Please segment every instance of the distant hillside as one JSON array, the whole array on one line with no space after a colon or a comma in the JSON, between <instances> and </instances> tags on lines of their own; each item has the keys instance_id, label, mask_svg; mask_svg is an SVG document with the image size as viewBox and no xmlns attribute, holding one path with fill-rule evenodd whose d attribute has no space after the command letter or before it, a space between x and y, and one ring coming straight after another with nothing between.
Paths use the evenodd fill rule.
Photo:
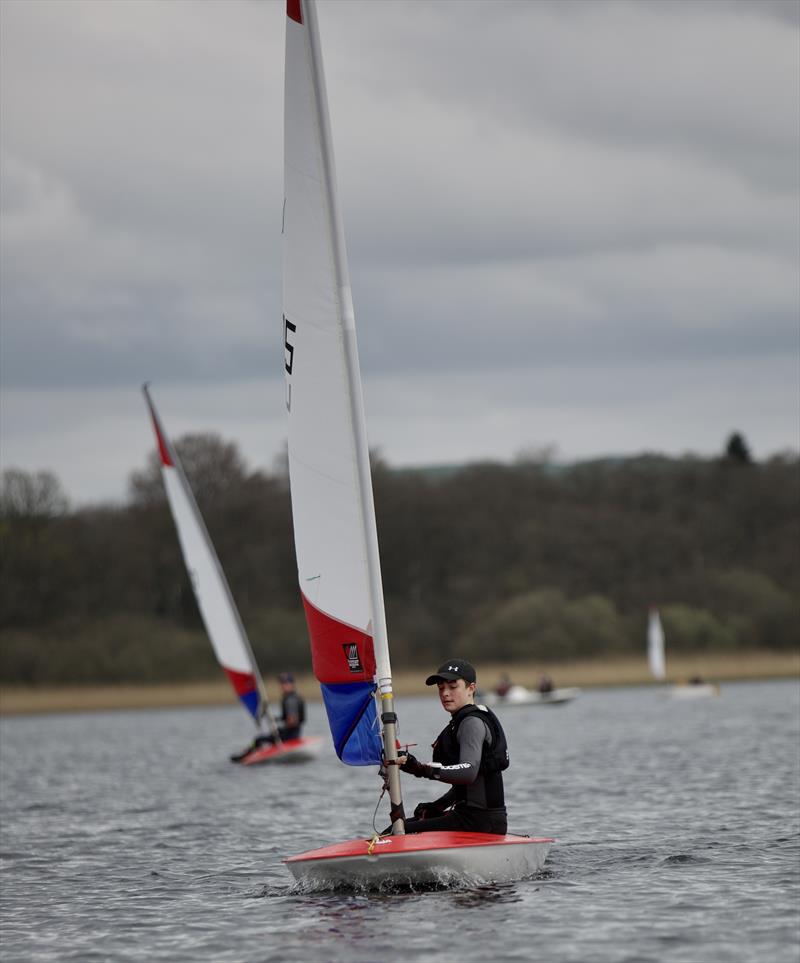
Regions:
<instances>
[{"instance_id":1,"label":"distant hillside","mask_svg":"<svg viewBox=\"0 0 800 963\"><path fill-rule=\"evenodd\" d=\"M533 457L508 464L441 465L394 470L377 459L373 473L384 583L393 659L398 666L428 664L453 652L483 660L550 661L642 652L648 606L659 605L671 652L790 650L800 645L800 513L797 496L800 464L795 454L753 463L745 447L712 459L650 455L557 465ZM6 472L3 478L0 571L0 683L183 681L215 677L216 669L183 564L155 460L133 474L128 504L70 512L53 475ZM190 436L177 444L262 668L307 668L310 660L297 585L288 486L284 475L248 471L235 447L212 436Z\"/></svg>"}]
</instances>

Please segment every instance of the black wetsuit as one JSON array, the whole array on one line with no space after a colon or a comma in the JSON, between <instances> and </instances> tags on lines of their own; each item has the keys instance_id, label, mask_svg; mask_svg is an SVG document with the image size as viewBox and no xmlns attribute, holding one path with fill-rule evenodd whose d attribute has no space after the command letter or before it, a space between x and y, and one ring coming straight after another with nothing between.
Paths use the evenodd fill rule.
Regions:
<instances>
[{"instance_id":1,"label":"black wetsuit","mask_svg":"<svg viewBox=\"0 0 800 963\"><path fill-rule=\"evenodd\" d=\"M289 692L282 697L282 716L280 721L284 724L277 726L278 737L282 741L286 741L299 738L301 733L301 727L305 720L305 702L297 692ZM275 738L272 733L258 735L250 745L241 752L231 756L231 761L239 762L256 749L262 746L271 744L275 742ZM289 718L296 720L295 724L290 726L286 724Z\"/></svg>"},{"instance_id":2,"label":"black wetsuit","mask_svg":"<svg viewBox=\"0 0 800 963\"><path fill-rule=\"evenodd\" d=\"M300 695L296 692L289 692L284 695L282 701L282 715L281 720L283 724L279 729L279 733L282 740L287 740L299 738L301 731L301 727L305 719L305 707L304 702ZM287 720L291 718L296 719L296 724L292 726L287 726Z\"/></svg>"},{"instance_id":3,"label":"black wetsuit","mask_svg":"<svg viewBox=\"0 0 800 963\"><path fill-rule=\"evenodd\" d=\"M282 741L300 738L302 724L305 720L305 706L304 701L298 693L293 691L283 695L282 702L282 714L280 720L283 724L278 726L278 735ZM274 742L272 734L257 736L256 745L261 745ZM290 726L286 724L289 718L297 720L295 725Z\"/></svg>"},{"instance_id":4,"label":"black wetsuit","mask_svg":"<svg viewBox=\"0 0 800 963\"><path fill-rule=\"evenodd\" d=\"M451 788L444 796L430 804L420 804L415 812L425 809L425 817L406 820L405 827L407 833L447 830L457 830L504 835L508 830L501 770L508 765L504 734L496 717L483 707L470 704L454 713L450 723L434 742L433 766L422 765L416 760L405 767L410 773L450 784Z\"/></svg>"}]
</instances>

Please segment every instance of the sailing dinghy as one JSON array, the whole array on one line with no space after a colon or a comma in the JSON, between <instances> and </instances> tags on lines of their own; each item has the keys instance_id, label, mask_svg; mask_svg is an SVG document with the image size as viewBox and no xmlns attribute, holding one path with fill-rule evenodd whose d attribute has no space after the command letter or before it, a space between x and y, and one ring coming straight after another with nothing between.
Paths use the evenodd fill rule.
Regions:
<instances>
[{"instance_id":1,"label":"sailing dinghy","mask_svg":"<svg viewBox=\"0 0 800 963\"><path fill-rule=\"evenodd\" d=\"M412 884L461 877L506 881L541 871L552 839L456 832L405 835L397 754L395 710L354 317L342 220L339 207L316 10L314 0L287 0L285 82L285 185L283 235L283 329L290 484L299 581L310 636L314 674L319 680L337 755L346 765L386 765L392 835L354 839L290 857L284 863L295 878L315 886L346 885L358 887L378 883Z\"/></svg>"},{"instance_id":2,"label":"sailing dinghy","mask_svg":"<svg viewBox=\"0 0 800 963\"><path fill-rule=\"evenodd\" d=\"M648 660L651 673L657 681L664 681L666 677L665 658L665 637L658 610L654 605L650 610L648 620L647 643ZM687 683L674 685L669 689L672 698L685 699L706 698L719 695L720 690L718 685L711 683L707 683L698 678L691 680Z\"/></svg>"},{"instance_id":3,"label":"sailing dinghy","mask_svg":"<svg viewBox=\"0 0 800 963\"><path fill-rule=\"evenodd\" d=\"M265 687L226 579L176 452L163 428L146 383L143 390L155 432L165 488L187 570L204 624L218 662L225 672L244 708L254 721L259 734L265 734L265 722L275 742L253 749L239 761L244 765L271 762L303 761L316 756L322 744L321 736L282 741L268 703Z\"/></svg>"},{"instance_id":4,"label":"sailing dinghy","mask_svg":"<svg viewBox=\"0 0 800 963\"><path fill-rule=\"evenodd\" d=\"M720 695L720 687L714 683L708 683L698 678L685 683L676 684L672 687L671 694L673 698L682 700L715 697Z\"/></svg>"},{"instance_id":5,"label":"sailing dinghy","mask_svg":"<svg viewBox=\"0 0 800 963\"><path fill-rule=\"evenodd\" d=\"M547 691L530 690L520 685L513 685L502 695L496 692L489 692L481 697L481 703L494 708L502 707L506 708L536 705L561 705L572 701L580 695L582 690L578 687L555 688Z\"/></svg>"}]
</instances>

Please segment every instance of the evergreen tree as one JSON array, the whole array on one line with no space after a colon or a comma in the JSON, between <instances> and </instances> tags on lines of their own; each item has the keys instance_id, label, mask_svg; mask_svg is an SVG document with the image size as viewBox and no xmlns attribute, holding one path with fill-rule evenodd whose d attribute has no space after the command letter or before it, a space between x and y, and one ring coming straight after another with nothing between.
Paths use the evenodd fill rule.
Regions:
<instances>
[{"instance_id":1,"label":"evergreen tree","mask_svg":"<svg viewBox=\"0 0 800 963\"><path fill-rule=\"evenodd\" d=\"M749 447L743 435L738 432L734 432L729 437L726 446L725 454L728 461L740 464L752 464L752 458Z\"/></svg>"}]
</instances>

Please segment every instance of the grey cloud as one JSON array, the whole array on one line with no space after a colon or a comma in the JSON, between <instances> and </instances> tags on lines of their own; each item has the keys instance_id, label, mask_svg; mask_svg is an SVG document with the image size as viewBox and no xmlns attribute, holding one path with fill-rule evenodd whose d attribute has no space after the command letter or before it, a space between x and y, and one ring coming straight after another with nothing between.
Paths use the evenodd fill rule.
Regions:
<instances>
[{"instance_id":1,"label":"grey cloud","mask_svg":"<svg viewBox=\"0 0 800 963\"><path fill-rule=\"evenodd\" d=\"M204 6L202 16L185 16L187 8L148 3L102 7L91 3L39 3L4 7L3 90L3 317L7 383L112 383L137 368L158 367L206 378L216 365L255 369L266 310L279 311L279 192L281 161L280 137L267 131L265 116L280 109L279 68L274 66L274 83L266 84L263 58L272 46L276 58L283 44L277 28L270 43L263 8ZM210 348L220 327L227 331L228 347ZM283 22L275 9L275 28Z\"/></svg>"},{"instance_id":2,"label":"grey cloud","mask_svg":"<svg viewBox=\"0 0 800 963\"><path fill-rule=\"evenodd\" d=\"M536 263L494 270L459 266L407 273L405 288L380 273L363 285L356 306L360 327L359 340L366 368L374 371L442 369L484 371L509 364L538 371L552 364L618 363L622 358L632 363L657 358L663 362L689 358L790 357L797 344L796 269L744 254L738 258L703 249L667 250L651 254L547 263L545 271Z\"/></svg>"},{"instance_id":3,"label":"grey cloud","mask_svg":"<svg viewBox=\"0 0 800 963\"><path fill-rule=\"evenodd\" d=\"M798 144L796 32L781 21L762 15L758 5L672 3L645 4L608 2L536 4L510 3L432 5L424 17L426 44L419 44L419 6L391 5L391 28L382 32L382 43L366 43L347 71L350 85L359 86L375 76L394 109L398 91L385 78L402 76L421 99L437 103L453 112L463 112L467 103L473 117L492 128L501 124L567 132L584 139L708 156L720 167L730 168L768 190L792 190L797 182L795 159ZM353 42L353 31L342 30L343 42Z\"/></svg>"},{"instance_id":4,"label":"grey cloud","mask_svg":"<svg viewBox=\"0 0 800 963\"><path fill-rule=\"evenodd\" d=\"M427 400L403 433L386 408L369 431L393 461L414 462L413 437L429 437L433 384L446 385L465 410L475 394L486 404L483 444L496 453L525 442L522 425L550 405L559 408L553 431L539 440L582 444L569 418L592 419L597 394L583 413L559 396L557 383L638 385L642 366L658 366L676 378L691 363L708 384L738 361L783 394L784 414L764 402L762 421L793 442L797 388L782 361L797 351L799 213L797 5L765 2L322 2L319 12L364 374L370 391L386 399L402 378ZM280 399L280 226L282 194L283 3L7 2L2 13L2 368L4 399L44 388L42 405L55 419L56 397L72 393L71 410L105 404L115 388L127 398L146 377L188 398L208 421L222 398L244 403L236 381L258 382ZM7 452L58 451L29 397L24 431L5 418L2 438ZM515 434L502 428L508 409L493 402L512 370L516 382L538 386L513 406ZM474 413L461 425L455 413L439 424L439 439L450 433L453 453L466 453ZM696 427L696 445L722 434L722 399L711 424ZM281 410L265 446L271 454L281 443ZM138 397L130 416L115 408L124 432L140 418ZM219 427L239 436L234 402ZM730 373L719 377L721 396L735 391Z\"/></svg>"}]
</instances>

